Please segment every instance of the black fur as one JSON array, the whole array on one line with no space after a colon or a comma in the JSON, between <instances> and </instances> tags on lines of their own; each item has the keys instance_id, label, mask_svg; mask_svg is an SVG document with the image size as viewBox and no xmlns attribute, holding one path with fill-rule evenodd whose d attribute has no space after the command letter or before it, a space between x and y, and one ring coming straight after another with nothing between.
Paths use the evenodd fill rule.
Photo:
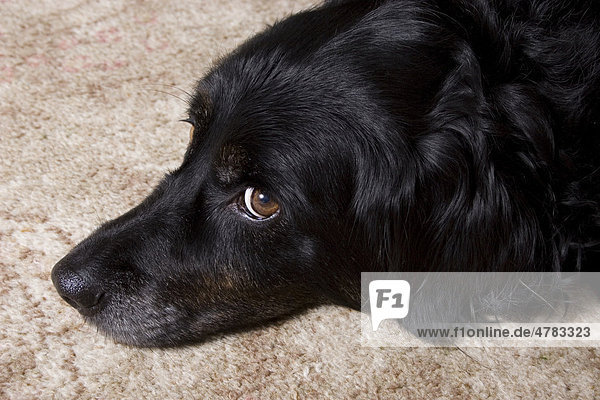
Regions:
<instances>
[{"instance_id":1,"label":"black fur","mask_svg":"<svg viewBox=\"0 0 600 400\"><path fill-rule=\"evenodd\" d=\"M595 270L599 266L600 232L600 5L594 0L477 0L334 1L276 23L222 60L199 82L188 113L196 131L180 168L170 173L143 203L114 221L107 222L56 265L52 277L60 293L98 328L122 343L149 346L168 346L196 341L213 332L261 322L319 303L330 302L360 308L360 271L510 271ZM278 201L281 213L267 220L251 220L239 199L247 187L261 188Z\"/></svg>"}]
</instances>

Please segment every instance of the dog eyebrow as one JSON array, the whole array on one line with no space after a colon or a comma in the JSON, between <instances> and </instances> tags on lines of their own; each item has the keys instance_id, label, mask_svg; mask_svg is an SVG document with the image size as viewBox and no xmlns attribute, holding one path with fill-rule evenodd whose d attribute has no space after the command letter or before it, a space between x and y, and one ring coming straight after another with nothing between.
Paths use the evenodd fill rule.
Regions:
<instances>
[{"instance_id":1,"label":"dog eyebrow","mask_svg":"<svg viewBox=\"0 0 600 400\"><path fill-rule=\"evenodd\" d=\"M210 118L212 113L212 102L209 94L207 90L198 85L195 90L189 101L188 114L192 119L194 123L197 128L201 128L205 126Z\"/></svg>"},{"instance_id":2,"label":"dog eyebrow","mask_svg":"<svg viewBox=\"0 0 600 400\"><path fill-rule=\"evenodd\" d=\"M224 185L230 185L235 183L241 178L248 161L248 155L244 148L238 145L227 144L221 147L219 154L215 161L215 166L216 176L220 183Z\"/></svg>"}]
</instances>

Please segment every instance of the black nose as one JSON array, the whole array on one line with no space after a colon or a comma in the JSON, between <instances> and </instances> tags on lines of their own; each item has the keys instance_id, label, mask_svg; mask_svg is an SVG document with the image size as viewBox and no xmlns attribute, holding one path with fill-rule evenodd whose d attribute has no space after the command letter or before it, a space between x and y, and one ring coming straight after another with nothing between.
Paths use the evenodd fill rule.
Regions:
<instances>
[{"instance_id":1,"label":"black nose","mask_svg":"<svg viewBox=\"0 0 600 400\"><path fill-rule=\"evenodd\" d=\"M63 299L72 306L76 308L81 312L85 312L100 303L105 294L102 289L89 275L84 273L85 271L75 266L70 263L67 256L57 263L54 267L51 274L52 281L58 292Z\"/></svg>"}]
</instances>

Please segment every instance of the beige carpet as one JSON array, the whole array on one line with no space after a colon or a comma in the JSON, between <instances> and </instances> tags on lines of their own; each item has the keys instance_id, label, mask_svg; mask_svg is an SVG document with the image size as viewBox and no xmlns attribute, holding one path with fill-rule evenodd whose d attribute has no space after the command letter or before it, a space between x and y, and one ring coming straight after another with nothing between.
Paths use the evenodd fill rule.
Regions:
<instances>
[{"instance_id":1,"label":"beige carpet","mask_svg":"<svg viewBox=\"0 0 600 400\"><path fill-rule=\"evenodd\" d=\"M82 323L80 316L59 298L48 279L53 264L100 222L118 215L143 198L166 170L176 166L184 153L188 127L175 121L183 117L186 106L179 88L188 90L214 59L266 24L310 4L310 1L270 0L234 1L204 0L132 1L50 0L42 1L0 0L0 398L47 399L99 398L104 399L271 399L322 398L345 399L430 399L495 398L585 399L600 398L600 352L593 349L395 349L371 349L359 347L358 313L327 306L274 326L223 337L197 347L165 351L133 349L114 344Z\"/></svg>"}]
</instances>

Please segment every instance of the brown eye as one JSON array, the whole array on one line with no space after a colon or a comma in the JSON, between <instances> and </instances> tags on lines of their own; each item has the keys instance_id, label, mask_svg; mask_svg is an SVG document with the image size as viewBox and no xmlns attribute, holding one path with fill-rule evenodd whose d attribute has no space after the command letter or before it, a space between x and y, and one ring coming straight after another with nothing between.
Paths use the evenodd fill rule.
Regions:
<instances>
[{"instance_id":1,"label":"brown eye","mask_svg":"<svg viewBox=\"0 0 600 400\"><path fill-rule=\"evenodd\" d=\"M275 201L265 192L255 188L250 187L246 189L244 196L244 204L249 214L257 219L266 219L276 214L279 209L279 204Z\"/></svg>"},{"instance_id":2,"label":"brown eye","mask_svg":"<svg viewBox=\"0 0 600 400\"><path fill-rule=\"evenodd\" d=\"M191 143L193 139L195 128L194 122L191 117L189 118L180 120L180 122L185 122L189 124L190 124L189 138L189 142Z\"/></svg>"}]
</instances>

